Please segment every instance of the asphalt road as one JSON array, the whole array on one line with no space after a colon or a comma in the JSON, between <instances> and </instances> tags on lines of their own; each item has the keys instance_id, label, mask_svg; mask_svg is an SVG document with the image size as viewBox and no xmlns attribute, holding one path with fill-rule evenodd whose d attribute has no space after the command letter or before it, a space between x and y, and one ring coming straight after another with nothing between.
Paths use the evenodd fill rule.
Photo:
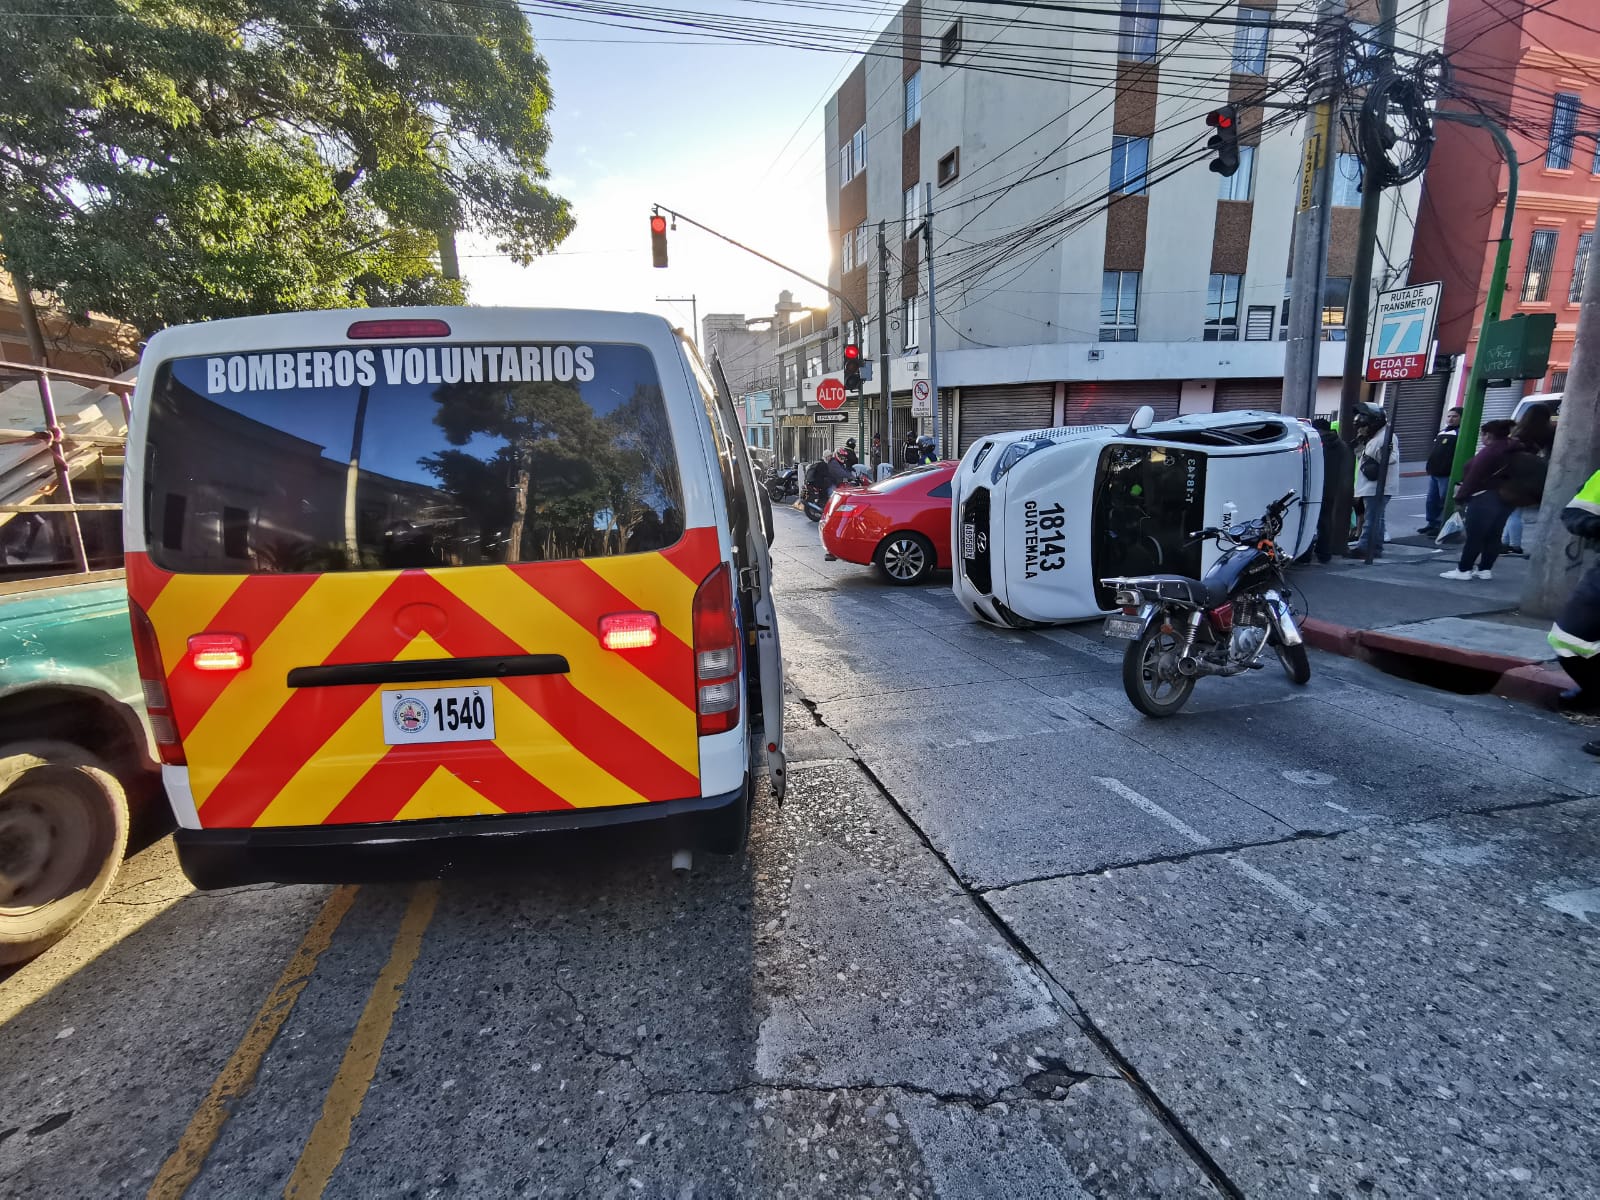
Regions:
<instances>
[{"instance_id":1,"label":"asphalt road","mask_svg":"<svg viewBox=\"0 0 1600 1200\"><path fill-rule=\"evenodd\" d=\"M1497 700L1437 693L1317 654L1306 690L1271 672L1201 683L1191 711L1166 723L1141 719L1121 696L1115 650L1084 628L1015 634L972 626L943 585L890 590L863 568L824 563L810 522L781 509L778 556L794 773L782 810L763 794L747 858L702 861L687 879L667 870L667 847L561 843L530 861L436 864L415 881L335 887L262 887L193 894L161 840L128 861L113 897L61 946L0 982L0 1193L9 1196L915 1196L1591 1196L1600 1189L1596 1120L1600 766L1577 752L1582 730Z\"/></svg>"}]
</instances>

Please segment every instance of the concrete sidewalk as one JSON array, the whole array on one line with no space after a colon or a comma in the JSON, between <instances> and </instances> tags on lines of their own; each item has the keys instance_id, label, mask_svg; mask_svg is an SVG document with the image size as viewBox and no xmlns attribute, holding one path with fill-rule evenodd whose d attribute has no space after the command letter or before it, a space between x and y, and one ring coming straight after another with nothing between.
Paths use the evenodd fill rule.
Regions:
<instances>
[{"instance_id":1,"label":"concrete sidewalk","mask_svg":"<svg viewBox=\"0 0 1600 1200\"><path fill-rule=\"evenodd\" d=\"M1501 556L1494 565L1492 580L1451 581L1439 577L1458 563L1460 540L1442 547L1421 536L1398 536L1420 525L1420 514L1402 513L1390 522L1392 540L1373 564L1338 557L1325 566L1312 563L1291 569L1290 580L1300 593L1308 642L1321 649L1358 658L1426 684L1460 692L1485 692L1552 706L1561 690L1571 686L1546 639L1550 622L1521 616L1517 608L1530 565L1526 556ZM1523 539L1531 545L1535 526L1530 522Z\"/></svg>"}]
</instances>

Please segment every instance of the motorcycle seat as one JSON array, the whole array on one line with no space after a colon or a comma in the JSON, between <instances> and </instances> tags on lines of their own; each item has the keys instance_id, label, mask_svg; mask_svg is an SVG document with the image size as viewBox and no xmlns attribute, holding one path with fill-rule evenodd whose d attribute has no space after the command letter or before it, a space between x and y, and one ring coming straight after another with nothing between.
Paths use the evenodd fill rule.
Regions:
<instances>
[{"instance_id":1,"label":"motorcycle seat","mask_svg":"<svg viewBox=\"0 0 1600 1200\"><path fill-rule=\"evenodd\" d=\"M1228 591L1225 585L1207 582L1176 574L1141 576L1137 582L1145 586L1155 586L1162 597L1189 603L1204 609L1214 608L1228 601Z\"/></svg>"}]
</instances>

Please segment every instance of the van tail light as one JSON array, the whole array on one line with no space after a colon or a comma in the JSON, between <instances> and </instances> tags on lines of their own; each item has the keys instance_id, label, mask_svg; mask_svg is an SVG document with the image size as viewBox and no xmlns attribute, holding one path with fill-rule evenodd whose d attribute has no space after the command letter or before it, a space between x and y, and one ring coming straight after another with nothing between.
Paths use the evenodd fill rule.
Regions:
<instances>
[{"instance_id":1,"label":"van tail light","mask_svg":"<svg viewBox=\"0 0 1600 1200\"><path fill-rule=\"evenodd\" d=\"M599 634L602 647L614 651L645 649L655 645L659 637L660 621L654 612L629 612L610 614L601 617L599 623Z\"/></svg>"},{"instance_id":2,"label":"van tail light","mask_svg":"<svg viewBox=\"0 0 1600 1200\"><path fill-rule=\"evenodd\" d=\"M135 655L143 690L148 717L161 762L167 765L184 766L186 761L173 716L157 637L149 618L139 605L130 600L129 607Z\"/></svg>"},{"instance_id":3,"label":"van tail light","mask_svg":"<svg viewBox=\"0 0 1600 1200\"><path fill-rule=\"evenodd\" d=\"M740 717L740 677L741 647L734 607L729 566L722 564L709 574L696 591L693 604L693 631L697 697L698 733L702 736L726 732L737 727Z\"/></svg>"},{"instance_id":4,"label":"van tail light","mask_svg":"<svg viewBox=\"0 0 1600 1200\"><path fill-rule=\"evenodd\" d=\"M414 338L433 338L450 336L451 328L445 321L434 319L377 319L357 321L347 328L347 338L355 340L396 340Z\"/></svg>"},{"instance_id":5,"label":"van tail light","mask_svg":"<svg viewBox=\"0 0 1600 1200\"><path fill-rule=\"evenodd\" d=\"M196 670L206 672L236 672L247 668L250 664L250 653L248 644L242 635L223 633L205 633L191 636L188 640L189 661Z\"/></svg>"}]
</instances>

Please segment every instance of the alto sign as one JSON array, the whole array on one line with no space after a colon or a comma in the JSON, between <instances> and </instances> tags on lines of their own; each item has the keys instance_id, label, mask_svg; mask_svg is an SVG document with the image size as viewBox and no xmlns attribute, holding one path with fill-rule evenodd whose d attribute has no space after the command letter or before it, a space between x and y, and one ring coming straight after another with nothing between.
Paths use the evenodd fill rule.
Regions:
<instances>
[{"instance_id":1,"label":"alto sign","mask_svg":"<svg viewBox=\"0 0 1600 1200\"><path fill-rule=\"evenodd\" d=\"M840 378L829 377L821 380L816 386L815 398L818 405L824 409L831 411L839 409L845 404L847 396L845 386Z\"/></svg>"},{"instance_id":2,"label":"alto sign","mask_svg":"<svg viewBox=\"0 0 1600 1200\"><path fill-rule=\"evenodd\" d=\"M1441 284L1434 282L1381 293L1377 297L1376 318L1367 360L1366 379L1370 382L1420 379L1427 373L1433 342Z\"/></svg>"}]
</instances>

